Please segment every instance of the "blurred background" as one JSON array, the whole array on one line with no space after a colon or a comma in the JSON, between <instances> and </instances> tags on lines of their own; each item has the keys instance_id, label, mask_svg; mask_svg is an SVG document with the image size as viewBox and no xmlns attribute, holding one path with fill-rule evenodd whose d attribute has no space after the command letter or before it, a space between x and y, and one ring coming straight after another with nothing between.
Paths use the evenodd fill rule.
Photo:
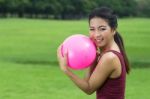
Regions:
<instances>
[{"instance_id":1,"label":"blurred background","mask_svg":"<svg viewBox=\"0 0 150 99\"><path fill-rule=\"evenodd\" d=\"M106 6L110 7L117 13L119 17L142 17L150 17L150 5L149 7L150 1L148 0L0 0L0 17L4 18L8 17L31 18L43 18L48 19L46 18L61 19L76 19L85 18L93 8L101 6Z\"/></svg>"},{"instance_id":2,"label":"blurred background","mask_svg":"<svg viewBox=\"0 0 150 99\"><path fill-rule=\"evenodd\" d=\"M95 94L89 96L84 93L75 86L60 70L57 62L56 53L57 47L69 36L78 33L88 35L89 31L88 24L88 15L94 8L104 6L110 7L114 10L118 17L118 30L122 36L124 40L126 50L129 58L130 64L132 68L131 73L127 76L126 91L126 99L150 99L149 93L150 91L150 85L149 87L150 79L149 77L150 73L150 44L149 46L150 38L150 5L150 0L0 0L0 98L3 99L67 99L65 98L74 99L95 99ZM87 70L83 70L79 71L74 72L81 77L83 77Z\"/></svg>"}]
</instances>

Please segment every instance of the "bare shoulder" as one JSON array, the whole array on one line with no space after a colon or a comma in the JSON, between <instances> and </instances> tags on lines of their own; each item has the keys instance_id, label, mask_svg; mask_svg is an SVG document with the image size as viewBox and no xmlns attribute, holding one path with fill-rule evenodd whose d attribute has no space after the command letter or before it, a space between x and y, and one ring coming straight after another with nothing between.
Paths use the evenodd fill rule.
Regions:
<instances>
[{"instance_id":1,"label":"bare shoulder","mask_svg":"<svg viewBox=\"0 0 150 99\"><path fill-rule=\"evenodd\" d=\"M111 72L115 70L116 69L116 65L117 67L119 63L119 59L117 55L112 52L108 52L104 54L103 54L97 65L98 65L98 67L105 69Z\"/></svg>"},{"instance_id":2,"label":"bare shoulder","mask_svg":"<svg viewBox=\"0 0 150 99\"><path fill-rule=\"evenodd\" d=\"M111 62L118 58L118 56L112 52L108 52L104 54L103 55L100 60L101 61L105 61L103 62L107 61L105 62Z\"/></svg>"}]
</instances>

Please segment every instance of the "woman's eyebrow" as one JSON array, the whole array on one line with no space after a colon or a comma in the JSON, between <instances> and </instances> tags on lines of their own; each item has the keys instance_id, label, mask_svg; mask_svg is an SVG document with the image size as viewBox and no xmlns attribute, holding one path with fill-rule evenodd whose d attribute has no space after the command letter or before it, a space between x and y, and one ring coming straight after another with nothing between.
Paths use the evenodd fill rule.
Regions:
<instances>
[{"instance_id":1,"label":"woman's eyebrow","mask_svg":"<svg viewBox=\"0 0 150 99\"><path fill-rule=\"evenodd\" d=\"M108 26L100 25L102 26L98 26L97 28L106 27ZM94 28L94 26L90 26L90 28Z\"/></svg>"},{"instance_id":2,"label":"woman's eyebrow","mask_svg":"<svg viewBox=\"0 0 150 99\"><path fill-rule=\"evenodd\" d=\"M107 26L102 25L97 28L105 27Z\"/></svg>"}]
</instances>

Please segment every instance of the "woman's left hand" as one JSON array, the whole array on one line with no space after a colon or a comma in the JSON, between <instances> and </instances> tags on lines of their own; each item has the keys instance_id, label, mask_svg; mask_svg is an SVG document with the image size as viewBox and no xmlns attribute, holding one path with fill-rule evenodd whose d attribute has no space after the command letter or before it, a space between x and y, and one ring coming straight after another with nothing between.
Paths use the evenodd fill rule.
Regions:
<instances>
[{"instance_id":1,"label":"woman's left hand","mask_svg":"<svg viewBox=\"0 0 150 99\"><path fill-rule=\"evenodd\" d=\"M61 70L65 72L68 70L67 61L67 53L68 55L67 51L64 55L64 57L62 56L61 49L62 45L60 45L57 50L57 57Z\"/></svg>"}]
</instances>

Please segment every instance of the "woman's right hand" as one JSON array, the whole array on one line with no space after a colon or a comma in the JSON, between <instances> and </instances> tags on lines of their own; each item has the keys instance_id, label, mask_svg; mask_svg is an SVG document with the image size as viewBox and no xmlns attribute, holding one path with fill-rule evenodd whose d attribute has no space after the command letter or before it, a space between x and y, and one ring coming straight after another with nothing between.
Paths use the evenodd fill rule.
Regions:
<instances>
[{"instance_id":1,"label":"woman's right hand","mask_svg":"<svg viewBox=\"0 0 150 99\"><path fill-rule=\"evenodd\" d=\"M62 45L60 45L57 50L57 57L61 70L65 72L66 71L68 70L67 61L67 53L63 54L65 55L63 56L62 57L61 50Z\"/></svg>"}]
</instances>

